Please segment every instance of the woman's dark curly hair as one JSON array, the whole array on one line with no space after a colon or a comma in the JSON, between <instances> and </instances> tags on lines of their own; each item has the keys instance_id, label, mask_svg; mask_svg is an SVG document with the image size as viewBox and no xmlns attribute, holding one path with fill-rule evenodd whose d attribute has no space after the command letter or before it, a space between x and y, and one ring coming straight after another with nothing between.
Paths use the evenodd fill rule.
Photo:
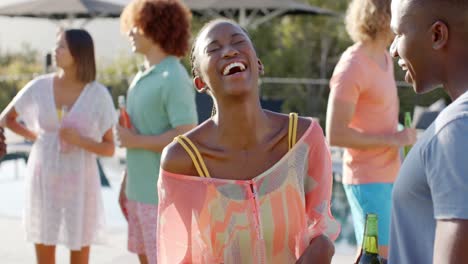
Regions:
<instances>
[{"instance_id":1,"label":"woman's dark curly hair","mask_svg":"<svg viewBox=\"0 0 468 264\"><path fill-rule=\"evenodd\" d=\"M186 55L189 49L191 33L191 12L185 5L178 0L134 0L126 6L121 15L121 31L126 33L133 27L140 29L145 36L151 39L160 46L167 53L178 57L182 57Z\"/></svg>"}]
</instances>

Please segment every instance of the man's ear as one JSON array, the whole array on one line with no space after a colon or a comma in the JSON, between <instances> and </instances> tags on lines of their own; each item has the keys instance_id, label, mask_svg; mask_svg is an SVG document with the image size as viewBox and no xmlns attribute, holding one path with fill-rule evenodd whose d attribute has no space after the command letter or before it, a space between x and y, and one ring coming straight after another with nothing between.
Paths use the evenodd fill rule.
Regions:
<instances>
[{"instance_id":1,"label":"man's ear","mask_svg":"<svg viewBox=\"0 0 468 264\"><path fill-rule=\"evenodd\" d=\"M260 59L258 59L257 64L258 64L258 68L260 75L264 75L264 66Z\"/></svg>"},{"instance_id":2,"label":"man's ear","mask_svg":"<svg viewBox=\"0 0 468 264\"><path fill-rule=\"evenodd\" d=\"M206 83L203 81L201 77L197 76L193 78L193 82L195 87L197 91L201 93L206 91L207 87Z\"/></svg>"},{"instance_id":3,"label":"man's ear","mask_svg":"<svg viewBox=\"0 0 468 264\"><path fill-rule=\"evenodd\" d=\"M438 50L444 48L447 44L449 37L449 31L448 27L446 23L439 20L438 19L431 27L431 37L432 45L433 49Z\"/></svg>"}]
</instances>

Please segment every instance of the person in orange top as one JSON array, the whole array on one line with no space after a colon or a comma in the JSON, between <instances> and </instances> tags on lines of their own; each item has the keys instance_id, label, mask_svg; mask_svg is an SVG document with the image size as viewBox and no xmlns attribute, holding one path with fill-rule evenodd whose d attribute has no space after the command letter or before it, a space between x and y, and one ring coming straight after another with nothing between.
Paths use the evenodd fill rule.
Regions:
<instances>
[{"instance_id":1,"label":"person in orange top","mask_svg":"<svg viewBox=\"0 0 468 264\"><path fill-rule=\"evenodd\" d=\"M158 264L173 263L330 263L334 250L332 242L339 234L339 225L330 212L332 177L331 157L322 130L317 122L309 118L299 118L296 114L286 115L272 112L262 109L259 100L259 76L263 71L263 65L257 56L251 40L245 31L234 22L226 20L216 20L209 23L200 31L192 50L192 66L195 86L200 91L209 93L214 100L217 112L214 116L184 135L179 137L163 151L158 187L159 201L157 242L158 246Z\"/></svg>"},{"instance_id":2,"label":"person in orange top","mask_svg":"<svg viewBox=\"0 0 468 264\"><path fill-rule=\"evenodd\" d=\"M362 245L362 240L366 213L372 212L378 214L379 220L379 252L381 256L387 257L387 251L391 203L391 195L393 184L400 167L399 147L413 144L416 139L416 131L412 129L397 130L398 123L399 103L396 84L394 79L393 64L391 57L387 49L393 37L390 27L390 1L384 0L355 0L350 3L346 18L346 27L349 34L355 43L343 53L335 69L330 82L330 92L328 104L326 134L331 145L345 147L343 158L343 184L352 212L356 238L358 245Z\"/></svg>"}]
</instances>

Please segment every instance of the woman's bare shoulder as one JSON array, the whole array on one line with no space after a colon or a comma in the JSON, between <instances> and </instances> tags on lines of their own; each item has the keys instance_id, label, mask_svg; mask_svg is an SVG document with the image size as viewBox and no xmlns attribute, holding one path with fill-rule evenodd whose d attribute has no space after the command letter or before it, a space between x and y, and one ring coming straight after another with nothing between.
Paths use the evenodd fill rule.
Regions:
<instances>
[{"instance_id":1,"label":"woman's bare shoulder","mask_svg":"<svg viewBox=\"0 0 468 264\"><path fill-rule=\"evenodd\" d=\"M298 118L297 133L297 137L298 139L302 137L312 124L313 125L318 125L313 123L317 121L312 120L310 117L305 117L299 116ZM266 109L267 114L272 118L273 118L275 122L279 122L285 126L289 126L289 114L282 114L282 113L267 111Z\"/></svg>"},{"instance_id":2,"label":"woman's bare shoulder","mask_svg":"<svg viewBox=\"0 0 468 264\"><path fill-rule=\"evenodd\" d=\"M198 173L192 160L190 156L181 144L175 140L165 147L162 153L161 162L161 168L165 171L177 174L189 176L198 176ZM209 127L208 121L201 124L192 130L183 135L188 138L196 147L199 140Z\"/></svg>"},{"instance_id":3,"label":"woman's bare shoulder","mask_svg":"<svg viewBox=\"0 0 468 264\"><path fill-rule=\"evenodd\" d=\"M162 153L161 160L161 168L165 171L177 174L189 175L192 167L192 162L189 156L182 146L176 141L174 141L165 147Z\"/></svg>"}]
</instances>

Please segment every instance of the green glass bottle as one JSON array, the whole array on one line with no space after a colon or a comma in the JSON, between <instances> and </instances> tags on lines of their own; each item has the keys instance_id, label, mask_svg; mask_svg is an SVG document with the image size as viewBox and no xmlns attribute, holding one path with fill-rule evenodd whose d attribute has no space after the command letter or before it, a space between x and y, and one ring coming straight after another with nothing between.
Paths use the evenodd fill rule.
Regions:
<instances>
[{"instance_id":1,"label":"green glass bottle","mask_svg":"<svg viewBox=\"0 0 468 264\"><path fill-rule=\"evenodd\" d=\"M378 253L378 219L376 214L368 213L366 216L366 221L364 234L361 253L357 262L359 264L382 264L382 260Z\"/></svg>"},{"instance_id":2,"label":"green glass bottle","mask_svg":"<svg viewBox=\"0 0 468 264\"><path fill-rule=\"evenodd\" d=\"M411 113L409 112L405 112L405 119L404 117L405 128L410 128L412 123ZM404 146L404 157L406 157L411 148L411 146Z\"/></svg>"}]
</instances>

